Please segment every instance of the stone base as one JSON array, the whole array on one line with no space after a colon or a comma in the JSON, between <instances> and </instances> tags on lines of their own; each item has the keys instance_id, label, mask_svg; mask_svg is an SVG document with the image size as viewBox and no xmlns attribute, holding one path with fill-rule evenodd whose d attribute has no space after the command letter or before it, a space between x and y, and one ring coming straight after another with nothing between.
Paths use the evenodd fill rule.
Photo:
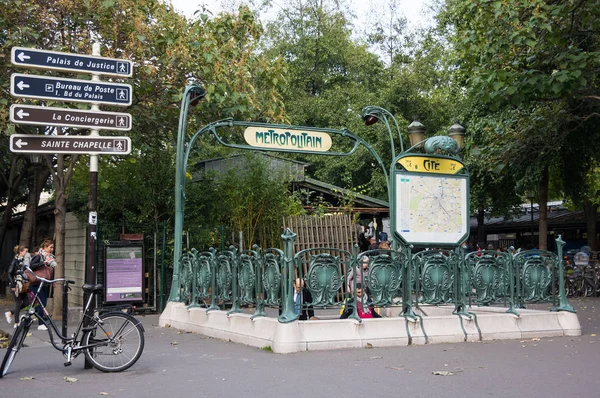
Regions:
<instances>
[{"instance_id":1,"label":"stone base","mask_svg":"<svg viewBox=\"0 0 600 398\"><path fill-rule=\"evenodd\" d=\"M576 314L564 311L558 312L527 310L519 310L520 317L505 312L505 308L490 307L470 309L478 318L452 315L453 306L424 306L414 312L423 318L407 319L388 312L384 318L359 321L347 319L297 321L285 324L281 323L275 318L259 317L252 320L250 314L240 313L228 315L226 311L211 311L207 313L205 308L188 308L182 303L169 302L158 320L161 327L169 326L186 331L261 348L269 346L274 353L281 353L348 348L399 346L432 343L454 343L468 341L508 339L526 339L537 337L580 336L582 331Z\"/></svg>"}]
</instances>

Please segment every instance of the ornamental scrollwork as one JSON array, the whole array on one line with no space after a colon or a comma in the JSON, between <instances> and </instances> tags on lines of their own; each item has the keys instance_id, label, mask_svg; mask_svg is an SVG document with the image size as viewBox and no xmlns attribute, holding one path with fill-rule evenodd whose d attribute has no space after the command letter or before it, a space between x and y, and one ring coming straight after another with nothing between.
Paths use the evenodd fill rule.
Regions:
<instances>
[{"instance_id":1,"label":"ornamental scrollwork","mask_svg":"<svg viewBox=\"0 0 600 398\"><path fill-rule=\"evenodd\" d=\"M342 285L342 278L339 265L340 261L339 257L330 255L331 254L323 253L314 256L311 261L309 267L306 277L307 285L312 297L312 303L306 303L316 307L321 306L330 306L335 304L334 298Z\"/></svg>"}]
</instances>

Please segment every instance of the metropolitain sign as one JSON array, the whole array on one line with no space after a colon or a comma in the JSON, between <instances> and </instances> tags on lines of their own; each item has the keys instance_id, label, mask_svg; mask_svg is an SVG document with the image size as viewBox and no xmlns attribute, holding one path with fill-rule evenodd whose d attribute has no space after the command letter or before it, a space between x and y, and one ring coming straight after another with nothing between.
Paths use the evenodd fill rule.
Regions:
<instances>
[{"instance_id":1,"label":"metropolitain sign","mask_svg":"<svg viewBox=\"0 0 600 398\"><path fill-rule=\"evenodd\" d=\"M272 149L302 151L309 151L326 152L332 147L332 138L327 132L313 131L260 127L248 127L244 132L244 139L250 146L254 147Z\"/></svg>"}]
</instances>

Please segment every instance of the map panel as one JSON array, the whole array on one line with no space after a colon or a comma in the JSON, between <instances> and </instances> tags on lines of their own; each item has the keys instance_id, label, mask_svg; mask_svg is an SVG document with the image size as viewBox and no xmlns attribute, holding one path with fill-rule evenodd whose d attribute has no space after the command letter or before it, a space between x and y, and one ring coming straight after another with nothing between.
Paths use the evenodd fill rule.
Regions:
<instances>
[{"instance_id":1,"label":"map panel","mask_svg":"<svg viewBox=\"0 0 600 398\"><path fill-rule=\"evenodd\" d=\"M459 242L468 231L468 190L466 177L452 177L436 175L429 176L410 173L397 173L396 177L396 231L405 242L413 244L454 244Z\"/></svg>"}]
</instances>

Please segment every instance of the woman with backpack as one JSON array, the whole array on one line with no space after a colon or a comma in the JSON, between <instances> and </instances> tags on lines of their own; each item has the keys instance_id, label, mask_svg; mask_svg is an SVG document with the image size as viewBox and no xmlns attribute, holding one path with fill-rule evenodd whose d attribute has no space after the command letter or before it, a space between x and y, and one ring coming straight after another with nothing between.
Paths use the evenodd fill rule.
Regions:
<instances>
[{"instance_id":1,"label":"woman with backpack","mask_svg":"<svg viewBox=\"0 0 600 398\"><path fill-rule=\"evenodd\" d=\"M14 326L16 328L18 324L20 310L29 305L29 301L27 293L29 290L29 281L24 271L24 265L23 261L28 251L28 248L24 246L16 246L14 249L15 255L8 269L9 285L15 296L15 305L14 310L5 312L5 316L8 323L10 324L14 322L15 318L18 319Z\"/></svg>"}]
</instances>

